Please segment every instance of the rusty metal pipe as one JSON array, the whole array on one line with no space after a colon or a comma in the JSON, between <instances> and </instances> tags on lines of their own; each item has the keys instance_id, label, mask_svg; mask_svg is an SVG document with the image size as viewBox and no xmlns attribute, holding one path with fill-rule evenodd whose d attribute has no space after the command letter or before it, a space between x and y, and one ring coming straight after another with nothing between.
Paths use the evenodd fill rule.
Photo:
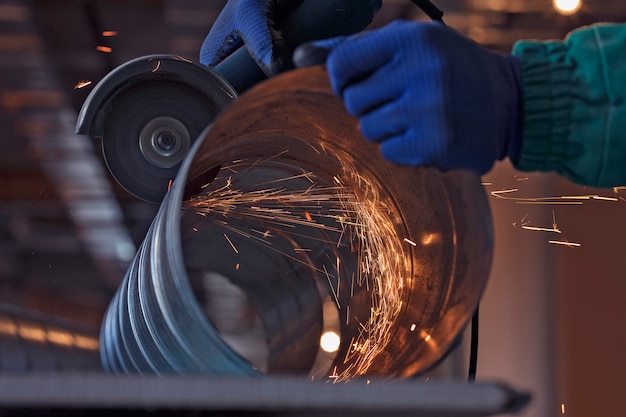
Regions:
<instances>
[{"instance_id":1,"label":"rusty metal pipe","mask_svg":"<svg viewBox=\"0 0 626 417\"><path fill-rule=\"evenodd\" d=\"M360 138L357 122L344 111L343 104L331 92L322 67L293 71L260 84L239 99L207 130L187 157L107 314L100 336L105 367L118 372L192 372L251 375L294 373L320 379L345 380L361 376L408 377L427 370L447 352L474 312L487 281L493 243L489 207L478 178L466 172L441 172L435 169L399 167L383 159L376 146ZM328 349L323 339L330 334L336 345Z\"/></svg>"}]
</instances>

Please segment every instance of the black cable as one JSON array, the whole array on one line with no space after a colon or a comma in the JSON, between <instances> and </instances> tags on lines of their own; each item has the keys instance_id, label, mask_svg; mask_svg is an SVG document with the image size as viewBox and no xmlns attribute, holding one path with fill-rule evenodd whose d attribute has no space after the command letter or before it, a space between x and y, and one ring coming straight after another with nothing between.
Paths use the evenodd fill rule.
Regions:
<instances>
[{"instance_id":1,"label":"black cable","mask_svg":"<svg viewBox=\"0 0 626 417\"><path fill-rule=\"evenodd\" d=\"M471 324L470 354L469 365L468 378L468 382L471 383L475 382L476 376L477 365L478 355L478 344L479 322L479 308L478 305L472 317Z\"/></svg>"},{"instance_id":2,"label":"black cable","mask_svg":"<svg viewBox=\"0 0 626 417\"><path fill-rule=\"evenodd\" d=\"M443 22L443 16L444 12L438 8L431 2L428 0L411 0L414 4L421 8L427 16L436 21Z\"/></svg>"}]
</instances>

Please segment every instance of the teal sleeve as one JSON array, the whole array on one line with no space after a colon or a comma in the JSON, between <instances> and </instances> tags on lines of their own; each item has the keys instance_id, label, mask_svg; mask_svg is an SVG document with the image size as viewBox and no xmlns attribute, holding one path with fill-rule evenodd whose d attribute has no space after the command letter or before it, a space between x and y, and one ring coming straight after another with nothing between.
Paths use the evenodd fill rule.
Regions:
<instances>
[{"instance_id":1,"label":"teal sleeve","mask_svg":"<svg viewBox=\"0 0 626 417\"><path fill-rule=\"evenodd\" d=\"M562 41L520 41L514 45L513 54L520 58L522 66L523 108L524 118L523 142L519 158L513 162L517 169L528 171L556 171L575 182L591 186L610 187L626 184L626 24L598 24L575 30Z\"/></svg>"}]
</instances>

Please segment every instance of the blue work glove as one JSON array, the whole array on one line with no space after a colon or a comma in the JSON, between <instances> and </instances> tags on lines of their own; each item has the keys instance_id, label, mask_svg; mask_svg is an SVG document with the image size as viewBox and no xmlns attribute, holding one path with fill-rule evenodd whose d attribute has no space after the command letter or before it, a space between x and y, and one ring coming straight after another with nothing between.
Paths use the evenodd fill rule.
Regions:
<instances>
[{"instance_id":1,"label":"blue work glove","mask_svg":"<svg viewBox=\"0 0 626 417\"><path fill-rule=\"evenodd\" d=\"M315 42L301 46L293 56L297 67L312 56L319 55L321 49L328 53L326 63L333 91L342 98L349 113L358 117L362 134L368 139L379 143L382 154L390 161L403 165L430 165L443 169L467 169L482 175L491 169L495 161L508 157L517 159L521 145L522 123L520 75L521 67L517 57L490 52L461 34L437 22L416 22L396 21L381 29L350 36Z\"/></svg>"},{"instance_id":2,"label":"blue work glove","mask_svg":"<svg viewBox=\"0 0 626 417\"><path fill-rule=\"evenodd\" d=\"M272 76L284 70L290 63L290 59L284 45L284 40L281 33L274 25L275 19L279 13L286 13L297 6L302 0L229 0L214 23L203 43L200 53L200 62L210 67L214 67L236 50L245 44L251 56L267 76Z\"/></svg>"}]
</instances>

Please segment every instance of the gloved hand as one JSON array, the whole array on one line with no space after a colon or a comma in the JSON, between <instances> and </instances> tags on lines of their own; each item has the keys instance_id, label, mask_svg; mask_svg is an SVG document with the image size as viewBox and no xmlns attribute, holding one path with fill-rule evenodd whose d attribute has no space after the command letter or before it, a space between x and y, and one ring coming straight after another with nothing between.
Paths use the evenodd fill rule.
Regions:
<instances>
[{"instance_id":1,"label":"gloved hand","mask_svg":"<svg viewBox=\"0 0 626 417\"><path fill-rule=\"evenodd\" d=\"M222 61L233 52L245 44L250 54L267 76L272 76L285 69L290 64L290 59L284 47L284 41L281 33L274 25L275 17L280 13L286 13L297 6L302 0L229 0L214 23L201 48L200 55L200 62L212 68Z\"/></svg>"},{"instance_id":2,"label":"gloved hand","mask_svg":"<svg viewBox=\"0 0 626 417\"><path fill-rule=\"evenodd\" d=\"M390 161L403 165L432 165L444 170L460 168L471 170L481 175L490 170L495 162L508 156L514 160L518 157L521 145L522 114L521 110L520 63L516 57L492 53L455 31L437 22L416 22L396 21L381 29L351 36L315 42L301 46L293 56L297 67L309 57L320 53L319 48L329 50L326 64L333 91L342 98L349 113L359 118L360 128L365 137L380 144L382 154Z\"/></svg>"}]
</instances>

